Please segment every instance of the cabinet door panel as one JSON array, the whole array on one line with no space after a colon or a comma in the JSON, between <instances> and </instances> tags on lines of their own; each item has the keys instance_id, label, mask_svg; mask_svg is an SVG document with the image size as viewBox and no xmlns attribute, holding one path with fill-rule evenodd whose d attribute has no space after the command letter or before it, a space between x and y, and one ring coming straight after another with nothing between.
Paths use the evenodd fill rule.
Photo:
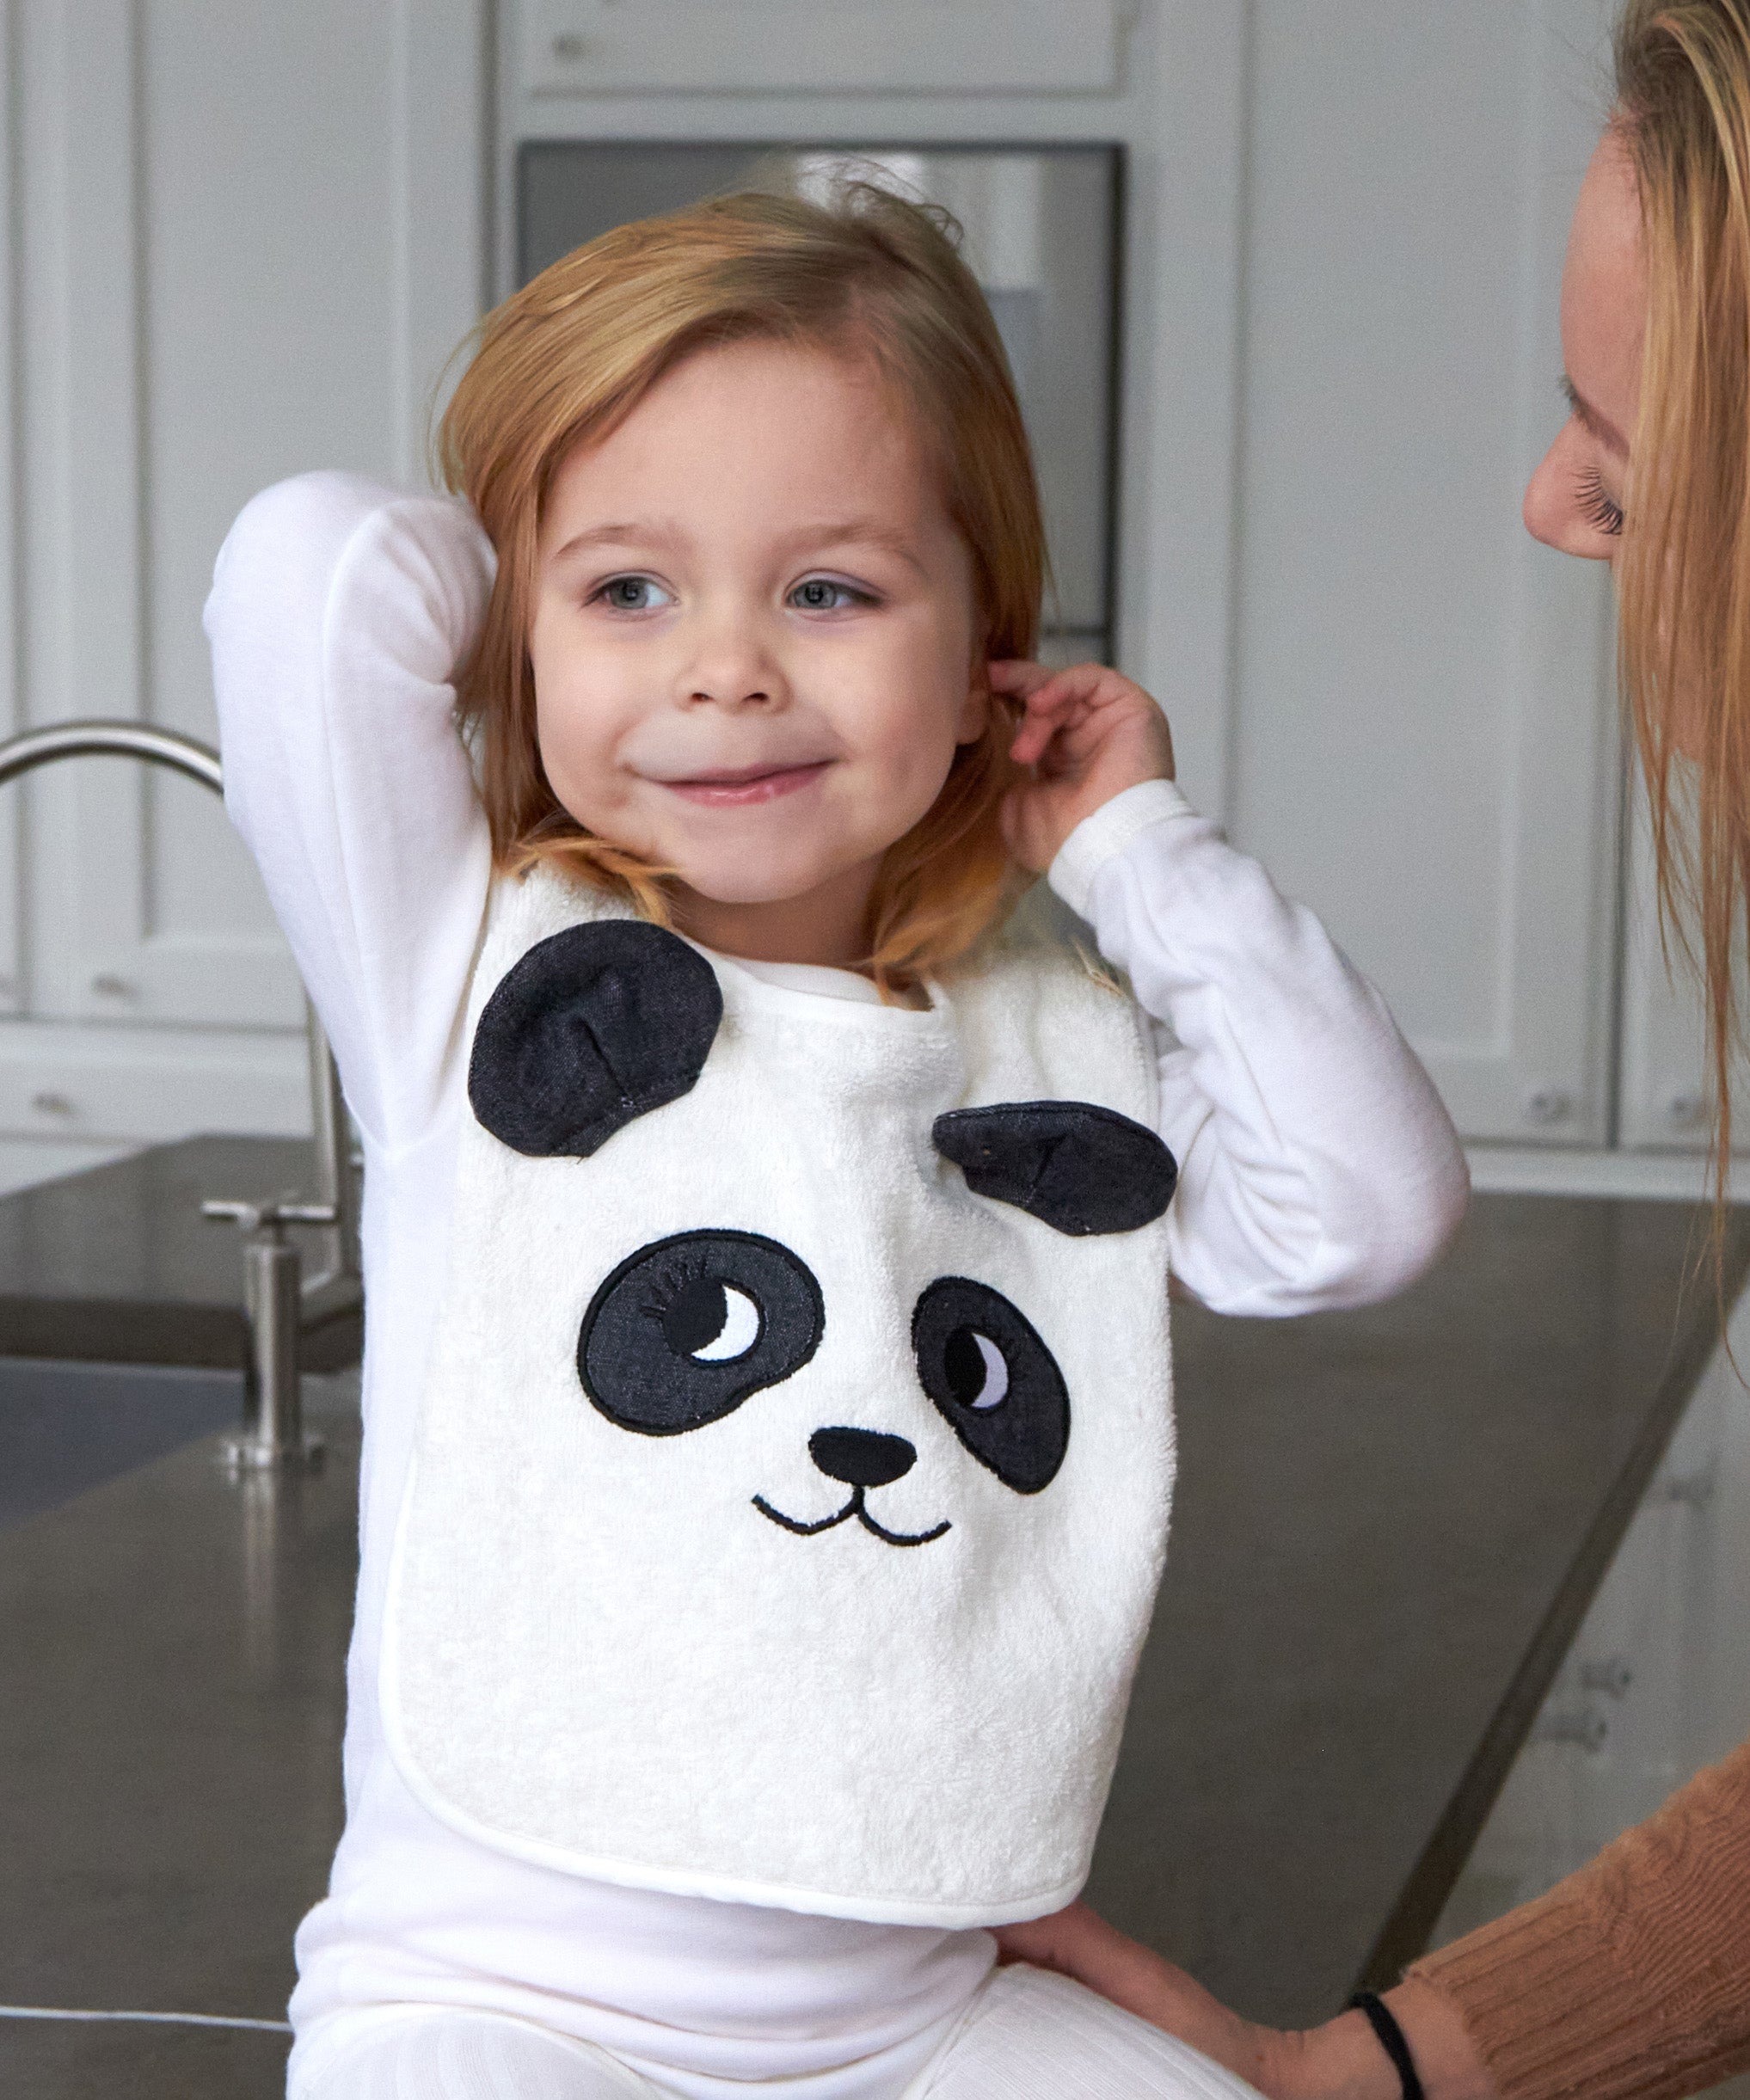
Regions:
<instances>
[{"instance_id":1,"label":"cabinet door panel","mask_svg":"<svg viewBox=\"0 0 1750 2100\"><path fill-rule=\"evenodd\" d=\"M1309 901L1387 997L1469 1138L1597 1145L1607 1138L1615 837L1615 731L1607 681L1608 599L1605 574L1533 544L1520 523L1522 486L1563 419L1557 301L1569 214L1602 115L1597 69L1612 9L1601 0L1474 0L1465 8L1402 9L1381 0L1340 0L1316 9L1268 0L1255 17L1231 818L1237 841L1263 857L1286 890Z\"/></svg>"},{"instance_id":2,"label":"cabinet door panel","mask_svg":"<svg viewBox=\"0 0 1750 2100\"><path fill-rule=\"evenodd\" d=\"M388 156L377 105L387 88L388 36L352 28L357 10L326 9L347 63L331 69L310 57L309 21L136 0L59 0L25 10L24 562L28 711L37 721L96 715L143 718L210 739L216 734L200 612L213 556L231 514L263 482L321 457L384 472L391 463L388 384L359 366L386 366ZM293 1029L301 1018L299 988L252 869L216 806L125 763L65 767L32 783L30 1011L42 1018ZM375 187L383 205L348 215L348 194ZM246 108L237 83L253 79L264 89ZM313 132L328 139L326 160L309 150Z\"/></svg>"},{"instance_id":3,"label":"cabinet door panel","mask_svg":"<svg viewBox=\"0 0 1750 2100\"><path fill-rule=\"evenodd\" d=\"M1699 986L1673 930L1661 953L1649 801L1636 766L1630 783L1624 890L1619 1143L1628 1150L1700 1153L1709 1147L1711 1088L1704 1003ZM1731 1083L1737 1129L1735 1153L1750 1155L1750 1059L1736 1059ZM1741 936L1735 945L1734 970L1740 987L1746 983L1746 958Z\"/></svg>"},{"instance_id":4,"label":"cabinet door panel","mask_svg":"<svg viewBox=\"0 0 1750 2100\"><path fill-rule=\"evenodd\" d=\"M338 0L214 9L203 0L0 0L0 66L9 120L0 147L0 294L16 297L15 320L0 312L0 482L18 559L0 564L0 615L15 642L0 685L22 722L100 715L140 719L212 740L217 731L200 613L218 544L241 505L268 482L317 465L424 482L422 424L438 366L478 313L483 273L484 0L401 0L363 9ZM47 1040L89 1025L93 1053L81 1067L78 1115L105 1136L165 1135L163 1114L144 1113L174 1045L202 1041L201 1085L175 1098L199 1126L280 1128L287 1113L277 1075L302 1059L303 995L253 867L216 801L188 783L114 760L58 766L5 798L0 826L23 807L27 847L14 864L0 828L0 978L16 936L15 996L0 981L0 1063L34 1070ZM0 1128L37 1130L42 1114L4 1108Z\"/></svg>"}]
</instances>

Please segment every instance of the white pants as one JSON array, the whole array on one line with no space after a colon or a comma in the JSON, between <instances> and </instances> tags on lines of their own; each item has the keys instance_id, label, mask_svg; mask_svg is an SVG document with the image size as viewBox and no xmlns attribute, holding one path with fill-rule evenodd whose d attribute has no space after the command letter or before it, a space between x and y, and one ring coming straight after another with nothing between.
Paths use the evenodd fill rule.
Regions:
<instances>
[{"instance_id":1,"label":"white pants","mask_svg":"<svg viewBox=\"0 0 1750 2100\"><path fill-rule=\"evenodd\" d=\"M1022 1965L992 1971L932 2065L890 2100L1255 2100L1254 2089L1199 2053L1065 1978ZM337 2017L304 2054L289 2100L662 2100L666 2088L594 2045L498 2013L404 2006ZM736 2091L755 2094L763 2087L737 2081Z\"/></svg>"}]
</instances>

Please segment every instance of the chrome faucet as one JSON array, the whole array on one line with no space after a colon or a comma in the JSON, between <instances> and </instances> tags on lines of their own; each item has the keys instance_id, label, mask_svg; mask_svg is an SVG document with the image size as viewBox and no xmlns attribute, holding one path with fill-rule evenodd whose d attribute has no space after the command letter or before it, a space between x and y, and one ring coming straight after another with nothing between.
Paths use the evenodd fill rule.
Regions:
<instances>
[{"instance_id":1,"label":"chrome faucet","mask_svg":"<svg viewBox=\"0 0 1750 2100\"><path fill-rule=\"evenodd\" d=\"M299 1335L308 1299L301 1286L299 1252L284 1238L285 1225L332 1223L332 1206L273 1200L258 1204L219 1200L203 1201L202 1214L210 1219L234 1219L243 1232L245 1301L252 1344L245 1367L243 1433L226 1439L221 1449L225 1463L235 1472L283 1466L318 1467L324 1455L322 1440L304 1433L302 1420ZM332 1278L317 1278L315 1284L329 1289Z\"/></svg>"},{"instance_id":2,"label":"chrome faucet","mask_svg":"<svg viewBox=\"0 0 1750 2100\"><path fill-rule=\"evenodd\" d=\"M319 1464L322 1444L302 1433L299 1373L302 1329L363 1305L357 1194L344 1102L332 1053L313 1006L306 1002L316 1186L313 1201L203 1202L204 1216L235 1220L243 1231L246 1309L251 1336L244 1383L243 1433L226 1444L227 1460L237 1471ZM0 741L0 785L46 764L77 756L120 755L165 767L223 794L220 754L205 743L148 725L123 720L83 720L50 725ZM323 1261L315 1275L304 1279L298 1250L285 1239L284 1226L293 1223L321 1228Z\"/></svg>"}]
</instances>

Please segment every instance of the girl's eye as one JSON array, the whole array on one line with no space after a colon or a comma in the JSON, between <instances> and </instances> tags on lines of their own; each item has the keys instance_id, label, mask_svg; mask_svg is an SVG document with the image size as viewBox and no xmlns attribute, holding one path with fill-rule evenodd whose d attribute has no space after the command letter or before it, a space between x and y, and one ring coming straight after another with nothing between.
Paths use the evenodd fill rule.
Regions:
<instances>
[{"instance_id":1,"label":"girl's eye","mask_svg":"<svg viewBox=\"0 0 1750 2100\"><path fill-rule=\"evenodd\" d=\"M808 578L792 589L790 599L800 609L811 611L830 611L842 609L844 603L867 605L874 602L869 594L828 578Z\"/></svg>"},{"instance_id":2,"label":"girl's eye","mask_svg":"<svg viewBox=\"0 0 1750 2100\"><path fill-rule=\"evenodd\" d=\"M1591 468L1580 478L1576 494L1583 514L1594 529L1607 536L1618 536L1624 529L1624 515L1621 507L1610 497L1605 489L1596 468Z\"/></svg>"},{"instance_id":3,"label":"girl's eye","mask_svg":"<svg viewBox=\"0 0 1750 2100\"><path fill-rule=\"evenodd\" d=\"M640 611L659 609L652 598L672 604L672 599L649 577L623 576L609 579L592 595L615 611Z\"/></svg>"}]
</instances>

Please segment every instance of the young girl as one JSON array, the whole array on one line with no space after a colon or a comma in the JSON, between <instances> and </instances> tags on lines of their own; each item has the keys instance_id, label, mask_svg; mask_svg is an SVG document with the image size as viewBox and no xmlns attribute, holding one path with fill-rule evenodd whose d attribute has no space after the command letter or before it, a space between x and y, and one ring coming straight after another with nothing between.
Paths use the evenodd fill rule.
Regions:
<instances>
[{"instance_id":1,"label":"young girl","mask_svg":"<svg viewBox=\"0 0 1750 2100\"><path fill-rule=\"evenodd\" d=\"M1177 792L1166 724L1145 693L1096 665L1052 675L1034 663L1044 556L1022 424L989 311L938 224L909 204L857 189L832 206L746 195L614 231L555 266L490 316L443 425L452 503L312 475L257 498L225 543L208 608L230 800L330 1033L365 1144L369 1305L359 1606L348 1672L345 1829L329 1892L298 1933L294 2100L784 2092L812 2100L1231 2094L1243 2089L1203 2058L1059 1976L994 1964L989 1926L1059 1908L1084 1881L1162 1559L1172 1467L1166 1277L1219 1311L1277 1316L1398 1290L1434 1260L1463 1212L1466 1176L1447 1118L1375 992ZM1069 955L997 935L1018 870L1047 872L1136 998Z\"/></svg>"}]
</instances>

